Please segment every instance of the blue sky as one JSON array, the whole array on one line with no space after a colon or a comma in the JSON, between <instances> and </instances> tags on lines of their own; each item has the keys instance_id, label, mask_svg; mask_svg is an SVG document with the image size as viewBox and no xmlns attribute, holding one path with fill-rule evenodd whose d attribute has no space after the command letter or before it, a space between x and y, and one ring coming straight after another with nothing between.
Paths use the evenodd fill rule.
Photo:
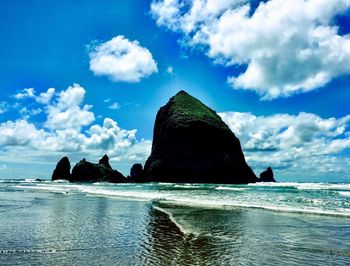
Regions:
<instances>
[{"instance_id":1,"label":"blue sky","mask_svg":"<svg viewBox=\"0 0 350 266\"><path fill-rule=\"evenodd\" d=\"M344 0L277 0L263 1L231 0L220 1L206 0L187 0L139 1L135 0L105 1L13 1L0 2L0 50L1 66L0 87L2 91L0 98L0 178L49 178L57 161L64 155L68 155L73 165L82 158L95 161L106 152L110 156L113 167L127 174L132 163L145 161L150 151L155 116L158 109L177 91L184 89L217 111L240 139L248 162L257 174L270 164L275 170L277 179L287 181L349 181L350 126L350 1Z\"/></svg>"}]
</instances>

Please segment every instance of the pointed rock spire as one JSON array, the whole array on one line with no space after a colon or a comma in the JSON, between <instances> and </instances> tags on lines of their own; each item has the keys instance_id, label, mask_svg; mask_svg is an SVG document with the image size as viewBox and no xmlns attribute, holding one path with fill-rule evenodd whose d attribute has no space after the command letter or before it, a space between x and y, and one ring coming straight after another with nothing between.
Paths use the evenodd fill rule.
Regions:
<instances>
[{"instance_id":1,"label":"pointed rock spire","mask_svg":"<svg viewBox=\"0 0 350 266\"><path fill-rule=\"evenodd\" d=\"M106 154L99 160L99 164L102 164L111 169L112 169L111 165L109 163L109 158Z\"/></svg>"}]
</instances>

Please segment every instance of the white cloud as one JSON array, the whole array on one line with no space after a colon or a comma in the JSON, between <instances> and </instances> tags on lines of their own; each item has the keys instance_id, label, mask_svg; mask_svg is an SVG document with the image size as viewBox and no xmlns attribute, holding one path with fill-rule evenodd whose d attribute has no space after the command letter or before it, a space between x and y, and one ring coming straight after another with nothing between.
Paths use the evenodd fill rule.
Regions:
<instances>
[{"instance_id":1,"label":"white cloud","mask_svg":"<svg viewBox=\"0 0 350 266\"><path fill-rule=\"evenodd\" d=\"M15 98L21 100L19 99L30 98L35 97L35 89L33 88L26 88L22 90L23 91L14 95Z\"/></svg>"},{"instance_id":2,"label":"white cloud","mask_svg":"<svg viewBox=\"0 0 350 266\"><path fill-rule=\"evenodd\" d=\"M26 88L22 90L22 92L15 94L14 97L19 100L21 100L27 98L34 98L36 102L40 103L41 104L48 104L51 100L55 94L55 90L54 88L50 88L45 92L40 93L39 96L37 96L34 88Z\"/></svg>"},{"instance_id":3,"label":"white cloud","mask_svg":"<svg viewBox=\"0 0 350 266\"><path fill-rule=\"evenodd\" d=\"M130 147L136 143L136 134L137 130L129 130L121 129L117 124L117 122L109 118L105 118L102 126L98 125L94 125L90 128L88 132L90 136L86 143L86 147L96 149L96 148L112 151L113 154L126 152L124 150Z\"/></svg>"},{"instance_id":4,"label":"white cloud","mask_svg":"<svg viewBox=\"0 0 350 266\"><path fill-rule=\"evenodd\" d=\"M85 89L78 85L77 83L72 86L68 87L68 89L59 93L58 96L57 101L52 104L47 106L47 120L45 124L46 127L52 129L68 129L70 128L79 129L83 126L86 126L90 124L95 120L94 113L89 110L93 107L90 105L86 105L80 106L84 99L85 93Z\"/></svg>"},{"instance_id":5,"label":"white cloud","mask_svg":"<svg viewBox=\"0 0 350 266\"><path fill-rule=\"evenodd\" d=\"M166 70L166 74L167 73L171 75L175 74L174 73L174 70L172 66L168 66Z\"/></svg>"},{"instance_id":6,"label":"white cloud","mask_svg":"<svg viewBox=\"0 0 350 266\"><path fill-rule=\"evenodd\" d=\"M268 116L256 116L250 113L230 112L219 114L222 118L240 140L248 162L256 168L261 170L269 166L279 169L288 169L286 174L312 175L312 173L318 173L323 172L328 173L345 171L349 168L344 163L344 158L338 155L345 150L350 148L350 115L338 119L334 118L329 118L325 119L311 113L301 113L297 115L279 114Z\"/></svg>"},{"instance_id":7,"label":"white cloud","mask_svg":"<svg viewBox=\"0 0 350 266\"><path fill-rule=\"evenodd\" d=\"M0 114L6 113L7 112L9 108L9 104L6 102L0 102Z\"/></svg>"},{"instance_id":8,"label":"white cloud","mask_svg":"<svg viewBox=\"0 0 350 266\"><path fill-rule=\"evenodd\" d=\"M121 105L117 102L115 102L108 106L109 109L115 110L120 109Z\"/></svg>"},{"instance_id":9,"label":"white cloud","mask_svg":"<svg viewBox=\"0 0 350 266\"><path fill-rule=\"evenodd\" d=\"M180 10L182 6L183 8L184 3L180 4L180 0L166 0L162 1L153 1L151 5L151 11L153 15L156 19L158 27L159 26L166 26L172 30L178 30L180 26L179 24L180 22Z\"/></svg>"},{"instance_id":10,"label":"white cloud","mask_svg":"<svg viewBox=\"0 0 350 266\"><path fill-rule=\"evenodd\" d=\"M207 54L215 62L226 66L237 65L247 65L246 70L238 75L229 77L228 82L236 89L254 90L264 99L272 99L280 97L285 97L314 90L325 85L337 76L350 74L350 35L339 35L334 17L348 10L350 6L350 0L279 0L261 1L258 7L254 10L250 1L246 0L226 0L222 1L206 0L164 0L151 3L151 12L159 26L164 26L174 31L178 31L184 34L184 44L195 47L204 47Z\"/></svg>"},{"instance_id":11,"label":"white cloud","mask_svg":"<svg viewBox=\"0 0 350 266\"><path fill-rule=\"evenodd\" d=\"M44 139L47 135L44 130L39 130L32 124L25 120L18 120L14 121L8 121L0 124L0 146L8 147L9 146L21 146L25 145L32 146L37 140Z\"/></svg>"},{"instance_id":12,"label":"white cloud","mask_svg":"<svg viewBox=\"0 0 350 266\"><path fill-rule=\"evenodd\" d=\"M34 116L39 114L43 111L42 110L41 108L37 108L29 109L26 107L24 107L22 108L18 111L22 114L30 116Z\"/></svg>"},{"instance_id":13,"label":"white cloud","mask_svg":"<svg viewBox=\"0 0 350 266\"><path fill-rule=\"evenodd\" d=\"M55 89L53 88L49 88L47 91L47 92L40 93L40 95L36 97L36 101L39 103L43 104L47 104L50 103L51 100L55 94Z\"/></svg>"},{"instance_id":14,"label":"white cloud","mask_svg":"<svg viewBox=\"0 0 350 266\"><path fill-rule=\"evenodd\" d=\"M96 75L109 77L112 81L131 82L138 82L143 78L147 77L158 71L157 65L150 52L147 48L140 46L139 41L130 41L123 36L119 35L111 40L93 47L89 54L90 60L90 70Z\"/></svg>"}]
</instances>

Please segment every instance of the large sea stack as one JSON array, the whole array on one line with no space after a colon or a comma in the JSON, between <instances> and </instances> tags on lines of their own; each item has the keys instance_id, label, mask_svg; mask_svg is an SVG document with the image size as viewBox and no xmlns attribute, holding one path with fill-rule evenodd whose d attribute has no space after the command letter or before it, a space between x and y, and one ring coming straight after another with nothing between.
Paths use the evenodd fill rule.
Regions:
<instances>
[{"instance_id":1,"label":"large sea stack","mask_svg":"<svg viewBox=\"0 0 350 266\"><path fill-rule=\"evenodd\" d=\"M256 182L257 178L251 169L247 164L244 157L239 140L229 128L214 111L184 91L181 91L170 99L168 103L159 110L156 117L151 155L147 160L144 169L144 174L150 181L163 182L215 183L238 184L242 184Z\"/></svg>"}]
</instances>

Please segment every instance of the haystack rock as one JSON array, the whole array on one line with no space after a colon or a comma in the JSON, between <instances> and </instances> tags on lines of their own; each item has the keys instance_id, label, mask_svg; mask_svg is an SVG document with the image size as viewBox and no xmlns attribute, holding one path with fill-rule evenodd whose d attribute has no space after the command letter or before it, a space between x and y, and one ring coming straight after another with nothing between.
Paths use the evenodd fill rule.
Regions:
<instances>
[{"instance_id":1,"label":"haystack rock","mask_svg":"<svg viewBox=\"0 0 350 266\"><path fill-rule=\"evenodd\" d=\"M164 106L158 111L155 123L151 155L147 160L145 164L144 171L145 176L151 181L160 182L218 183L237 184L243 184L257 181L256 176L246 162L241 148L240 141L216 113L211 109L184 91L180 91Z\"/></svg>"},{"instance_id":2,"label":"haystack rock","mask_svg":"<svg viewBox=\"0 0 350 266\"><path fill-rule=\"evenodd\" d=\"M68 157L64 156L66 157L61 158L61 160L57 163L56 167L53 172L52 177L52 181L56 180L61 179L69 180L71 175L70 172L71 165L70 164Z\"/></svg>"},{"instance_id":3,"label":"haystack rock","mask_svg":"<svg viewBox=\"0 0 350 266\"><path fill-rule=\"evenodd\" d=\"M262 182L276 182L275 178L274 180L274 175L271 167L268 167L267 170L263 171L260 175L260 177L259 181Z\"/></svg>"},{"instance_id":4,"label":"haystack rock","mask_svg":"<svg viewBox=\"0 0 350 266\"><path fill-rule=\"evenodd\" d=\"M72 174L70 180L72 182L104 182L121 183L126 181L125 177L121 173L116 170L112 169L109 163L109 159L107 155L99 160L99 164L95 164L87 161L84 159L77 163L72 170Z\"/></svg>"}]
</instances>

